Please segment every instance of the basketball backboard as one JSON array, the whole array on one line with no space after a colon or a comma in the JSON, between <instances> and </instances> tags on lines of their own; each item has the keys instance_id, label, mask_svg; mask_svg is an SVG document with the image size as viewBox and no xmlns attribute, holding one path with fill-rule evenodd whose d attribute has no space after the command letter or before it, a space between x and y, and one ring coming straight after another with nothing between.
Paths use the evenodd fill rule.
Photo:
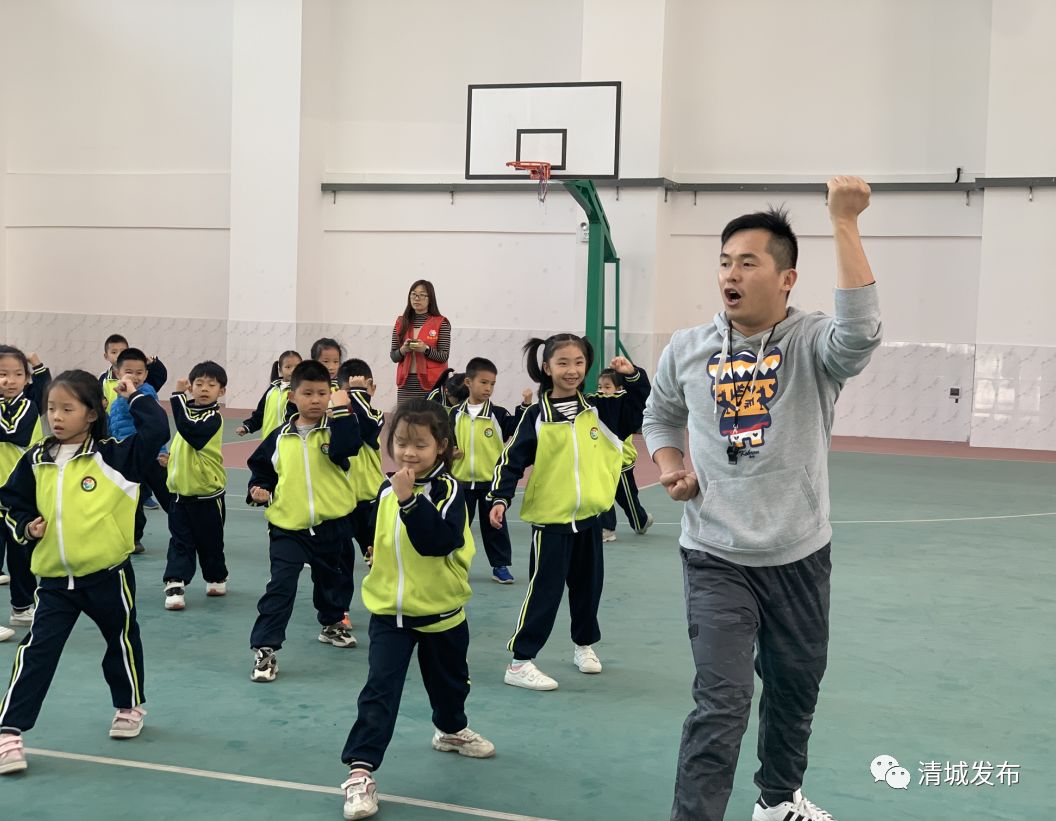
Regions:
<instances>
[{"instance_id":1,"label":"basketball backboard","mask_svg":"<svg viewBox=\"0 0 1056 821\"><path fill-rule=\"evenodd\" d=\"M545 161L551 163L551 179L616 179L619 173L620 114L621 83L617 82L571 82L567 83L470 85L468 89L466 159L465 179L524 179L524 172L506 166L507 162L515 160Z\"/></svg>"}]
</instances>

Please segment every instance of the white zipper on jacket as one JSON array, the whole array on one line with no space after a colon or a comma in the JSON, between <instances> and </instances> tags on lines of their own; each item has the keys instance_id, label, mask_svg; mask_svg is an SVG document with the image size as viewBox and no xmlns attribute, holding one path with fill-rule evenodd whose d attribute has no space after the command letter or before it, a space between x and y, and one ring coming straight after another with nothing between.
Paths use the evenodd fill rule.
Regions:
<instances>
[{"instance_id":1,"label":"white zipper on jacket","mask_svg":"<svg viewBox=\"0 0 1056 821\"><path fill-rule=\"evenodd\" d=\"M55 514L56 522L57 537L60 559L68 575L68 590L74 590L74 576L71 568L68 563L65 551L62 517L63 476L66 465L64 462L58 469L57 480L56 515Z\"/></svg>"},{"instance_id":2,"label":"white zipper on jacket","mask_svg":"<svg viewBox=\"0 0 1056 821\"><path fill-rule=\"evenodd\" d=\"M475 427L476 417L474 417L467 410L467 414L470 418L470 476L471 474L470 486L475 488L476 482L475 477Z\"/></svg>"},{"instance_id":3,"label":"white zipper on jacket","mask_svg":"<svg viewBox=\"0 0 1056 821\"><path fill-rule=\"evenodd\" d=\"M302 442L308 499L310 521L308 530L314 536L315 511L313 485L312 484L309 460L308 441L311 431L309 431L307 435L303 437L298 436Z\"/></svg>"},{"instance_id":4,"label":"white zipper on jacket","mask_svg":"<svg viewBox=\"0 0 1056 821\"><path fill-rule=\"evenodd\" d=\"M579 465L579 457L578 440L575 421L569 423L571 427L574 459L574 471L576 487L576 506L574 510L571 524L573 533L577 533L576 523L579 510L581 506L582 493L580 472Z\"/></svg>"},{"instance_id":5,"label":"white zipper on jacket","mask_svg":"<svg viewBox=\"0 0 1056 821\"><path fill-rule=\"evenodd\" d=\"M403 628L403 616L402 609L404 589L405 583L401 547L401 527L400 506L399 499L396 497L396 509L394 531L394 545L397 562L398 576L396 602L396 619L397 627ZM395 499L395 493L393 495Z\"/></svg>"}]
</instances>

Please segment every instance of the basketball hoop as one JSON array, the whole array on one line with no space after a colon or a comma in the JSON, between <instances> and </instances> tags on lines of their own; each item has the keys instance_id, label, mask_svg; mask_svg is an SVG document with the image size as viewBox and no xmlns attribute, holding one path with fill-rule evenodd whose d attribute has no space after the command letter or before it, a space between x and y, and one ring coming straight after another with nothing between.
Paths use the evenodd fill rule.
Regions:
<instances>
[{"instance_id":1,"label":"basketball hoop","mask_svg":"<svg viewBox=\"0 0 1056 821\"><path fill-rule=\"evenodd\" d=\"M510 161L505 164L515 169L529 172L529 176L531 180L537 180L539 183L539 189L538 198L540 202L544 202L547 194L551 169L551 163L544 161Z\"/></svg>"}]
</instances>

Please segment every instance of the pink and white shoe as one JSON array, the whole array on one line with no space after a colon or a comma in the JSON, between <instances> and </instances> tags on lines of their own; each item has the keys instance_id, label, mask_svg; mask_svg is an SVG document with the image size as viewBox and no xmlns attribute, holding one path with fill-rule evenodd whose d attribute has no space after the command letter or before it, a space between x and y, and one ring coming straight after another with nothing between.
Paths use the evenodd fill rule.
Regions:
<instances>
[{"instance_id":1,"label":"pink and white shoe","mask_svg":"<svg viewBox=\"0 0 1056 821\"><path fill-rule=\"evenodd\" d=\"M117 709L109 734L110 738L125 739L137 737L141 732L146 711L140 706L127 709Z\"/></svg>"},{"instance_id":2,"label":"pink and white shoe","mask_svg":"<svg viewBox=\"0 0 1056 821\"><path fill-rule=\"evenodd\" d=\"M6 733L0 735L0 774L9 774L26 770L27 766L24 750L23 740L21 735Z\"/></svg>"},{"instance_id":3,"label":"pink and white shoe","mask_svg":"<svg viewBox=\"0 0 1056 821\"><path fill-rule=\"evenodd\" d=\"M345 794L345 801L343 807L343 816L346 821L352 821L373 816L378 812L378 803L376 783L371 773L365 770L358 769L350 772L348 778L341 786Z\"/></svg>"}]
</instances>

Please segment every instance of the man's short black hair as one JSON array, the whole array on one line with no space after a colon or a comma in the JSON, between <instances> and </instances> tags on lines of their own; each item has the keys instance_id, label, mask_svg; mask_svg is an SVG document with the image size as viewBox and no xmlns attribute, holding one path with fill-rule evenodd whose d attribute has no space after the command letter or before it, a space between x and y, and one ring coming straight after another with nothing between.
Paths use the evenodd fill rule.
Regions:
<instances>
[{"instance_id":1,"label":"man's short black hair","mask_svg":"<svg viewBox=\"0 0 1056 821\"><path fill-rule=\"evenodd\" d=\"M228 379L225 369L217 363L211 360L196 364L191 370L188 379L192 383L199 378L209 378L215 380L222 388L226 388Z\"/></svg>"},{"instance_id":2,"label":"man's short black hair","mask_svg":"<svg viewBox=\"0 0 1056 821\"><path fill-rule=\"evenodd\" d=\"M483 372L497 375L497 368L491 360L481 357L475 357L470 359L467 364L465 374L467 378L471 379L475 378L478 374Z\"/></svg>"},{"instance_id":3,"label":"man's short black hair","mask_svg":"<svg viewBox=\"0 0 1056 821\"><path fill-rule=\"evenodd\" d=\"M366 361L358 358L350 358L341 364L337 372L337 380L342 387L347 387L348 381L354 377L363 377L373 379L372 369Z\"/></svg>"},{"instance_id":4,"label":"man's short black hair","mask_svg":"<svg viewBox=\"0 0 1056 821\"><path fill-rule=\"evenodd\" d=\"M115 366L119 368L127 361L141 361L146 367L148 363L148 358L144 352L137 348L130 347L123 350L116 359Z\"/></svg>"},{"instance_id":5,"label":"man's short black hair","mask_svg":"<svg viewBox=\"0 0 1056 821\"><path fill-rule=\"evenodd\" d=\"M757 229L768 231L771 235L767 245L767 250L774 259L779 270L795 268L798 260L798 242L789 222L787 210L783 207L777 208L770 206L768 210L744 215L729 222L723 230L721 238L723 248L734 234L743 231Z\"/></svg>"},{"instance_id":6,"label":"man's short black hair","mask_svg":"<svg viewBox=\"0 0 1056 821\"><path fill-rule=\"evenodd\" d=\"M309 359L303 361L295 367L291 375L290 387L291 391L295 391L302 382L324 382L329 385L331 382L330 374L327 368L317 361Z\"/></svg>"},{"instance_id":7,"label":"man's short black hair","mask_svg":"<svg viewBox=\"0 0 1056 821\"><path fill-rule=\"evenodd\" d=\"M129 344L126 338L120 334L111 334L104 342L104 351L114 344L123 344L127 346Z\"/></svg>"}]
</instances>

